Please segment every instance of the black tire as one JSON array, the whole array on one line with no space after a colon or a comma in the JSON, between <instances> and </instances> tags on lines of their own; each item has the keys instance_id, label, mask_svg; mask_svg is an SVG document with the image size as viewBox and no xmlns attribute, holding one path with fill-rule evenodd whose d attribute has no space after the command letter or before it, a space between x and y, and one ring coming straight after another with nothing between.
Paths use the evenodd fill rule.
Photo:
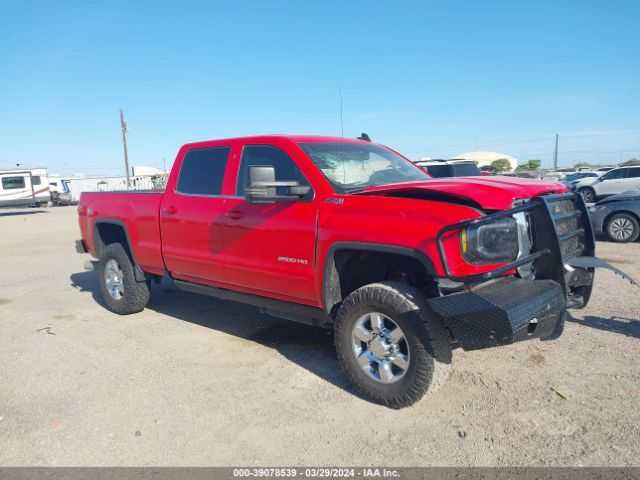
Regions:
<instances>
[{"instance_id":1,"label":"black tire","mask_svg":"<svg viewBox=\"0 0 640 480\"><path fill-rule=\"evenodd\" d=\"M578 192L582 196L585 203L592 203L596 201L596 196L595 191L591 188L589 187L579 188Z\"/></svg>"},{"instance_id":2,"label":"black tire","mask_svg":"<svg viewBox=\"0 0 640 480\"><path fill-rule=\"evenodd\" d=\"M637 240L640 235L640 225L637 218L627 213L615 213L606 222L605 230L608 237L611 241L620 243L633 242Z\"/></svg>"},{"instance_id":3,"label":"black tire","mask_svg":"<svg viewBox=\"0 0 640 480\"><path fill-rule=\"evenodd\" d=\"M339 309L335 323L335 342L338 359L353 384L361 395L371 401L393 408L402 408L413 404L425 396L436 392L446 380L450 370L452 351L447 330L430 310L425 297L419 290L403 283L390 281L366 285L351 293L344 301ZM371 378L358 363L352 341L352 334L354 326L359 319L371 312L379 312L393 321L403 331L410 353L408 367L402 377L394 383L382 383Z\"/></svg>"},{"instance_id":4,"label":"black tire","mask_svg":"<svg viewBox=\"0 0 640 480\"><path fill-rule=\"evenodd\" d=\"M103 251L99 260L99 265L97 270L100 287L104 302L108 310L121 315L133 314L142 311L148 303L150 296L150 281L138 281L135 277L134 266L130 258L122 244L118 243L113 243L106 246ZM114 260L120 268L122 275L122 291L120 298L114 298L107 287L107 280L105 272L108 264L110 260Z\"/></svg>"}]
</instances>

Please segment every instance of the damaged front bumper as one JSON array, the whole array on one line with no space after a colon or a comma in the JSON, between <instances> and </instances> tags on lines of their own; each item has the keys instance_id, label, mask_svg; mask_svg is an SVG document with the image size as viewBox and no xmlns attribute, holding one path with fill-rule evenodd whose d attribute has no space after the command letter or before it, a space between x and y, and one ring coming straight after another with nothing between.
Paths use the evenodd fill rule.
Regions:
<instances>
[{"instance_id":1,"label":"damaged front bumper","mask_svg":"<svg viewBox=\"0 0 640 480\"><path fill-rule=\"evenodd\" d=\"M486 283L466 291L432 299L428 301L433 312L441 318L451 334L456 344L467 350L471 350L499 346L529 339L538 338L545 340L557 338L563 330L567 301L561 286L552 280L525 280L513 277L507 277Z\"/></svg>"},{"instance_id":2,"label":"damaged front bumper","mask_svg":"<svg viewBox=\"0 0 640 480\"><path fill-rule=\"evenodd\" d=\"M467 290L428 300L432 310L439 316L457 344L468 350L504 345L533 338L548 340L557 338L562 334L567 308L585 308L591 295L595 268L608 268L637 286L635 281L615 267L595 257L595 240L586 207L580 195L571 193L538 197L509 211L505 211L444 228L438 236L438 248L448 280L467 284ZM491 221L525 211L531 223L532 242L531 251L514 262L487 273L465 277L451 276L441 239L447 232ZM505 273L529 263L535 279L527 280L513 276L502 277Z\"/></svg>"}]
</instances>

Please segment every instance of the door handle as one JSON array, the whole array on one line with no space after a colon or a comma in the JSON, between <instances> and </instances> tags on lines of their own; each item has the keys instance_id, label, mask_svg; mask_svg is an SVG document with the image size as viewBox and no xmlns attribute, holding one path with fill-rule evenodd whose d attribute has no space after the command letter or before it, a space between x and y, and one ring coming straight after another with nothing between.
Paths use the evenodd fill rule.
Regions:
<instances>
[{"instance_id":1,"label":"door handle","mask_svg":"<svg viewBox=\"0 0 640 480\"><path fill-rule=\"evenodd\" d=\"M163 214L166 215L172 215L176 213L177 213L178 209L174 206L168 206L164 208L163 209Z\"/></svg>"},{"instance_id":2,"label":"door handle","mask_svg":"<svg viewBox=\"0 0 640 480\"><path fill-rule=\"evenodd\" d=\"M245 217L245 213L241 211L237 210L231 210L233 211L226 212L225 216L233 220L239 220Z\"/></svg>"}]
</instances>

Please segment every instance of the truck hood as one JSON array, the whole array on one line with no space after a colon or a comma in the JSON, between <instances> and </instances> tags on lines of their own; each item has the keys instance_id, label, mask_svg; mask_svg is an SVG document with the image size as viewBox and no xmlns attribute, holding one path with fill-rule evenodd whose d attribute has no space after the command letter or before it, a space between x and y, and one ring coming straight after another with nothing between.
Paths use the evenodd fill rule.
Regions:
<instances>
[{"instance_id":1,"label":"truck hood","mask_svg":"<svg viewBox=\"0 0 640 480\"><path fill-rule=\"evenodd\" d=\"M370 187L354 195L375 195L442 200L474 206L478 206L484 210L505 210L511 208L516 200L529 198L552 193L564 193L568 191L566 186L558 182L526 178L502 176L461 177L442 179L435 179L418 182L412 182Z\"/></svg>"}]
</instances>

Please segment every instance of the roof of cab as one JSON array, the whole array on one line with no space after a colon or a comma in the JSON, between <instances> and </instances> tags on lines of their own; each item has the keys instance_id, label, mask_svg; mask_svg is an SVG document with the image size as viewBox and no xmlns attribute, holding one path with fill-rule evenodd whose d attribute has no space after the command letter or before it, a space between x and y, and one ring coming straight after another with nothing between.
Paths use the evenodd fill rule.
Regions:
<instances>
[{"instance_id":1,"label":"roof of cab","mask_svg":"<svg viewBox=\"0 0 640 480\"><path fill-rule=\"evenodd\" d=\"M337 136L303 135L270 134L268 135L261 135L240 137L190 142L183 146L189 148L205 146L212 143L219 144L227 142L239 142L244 143L263 142L272 139L285 139L295 143L320 142L334 142L357 143L363 143L370 144L371 142L354 138L341 137Z\"/></svg>"}]
</instances>

